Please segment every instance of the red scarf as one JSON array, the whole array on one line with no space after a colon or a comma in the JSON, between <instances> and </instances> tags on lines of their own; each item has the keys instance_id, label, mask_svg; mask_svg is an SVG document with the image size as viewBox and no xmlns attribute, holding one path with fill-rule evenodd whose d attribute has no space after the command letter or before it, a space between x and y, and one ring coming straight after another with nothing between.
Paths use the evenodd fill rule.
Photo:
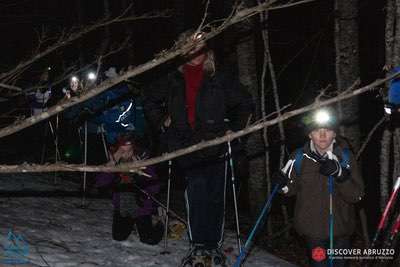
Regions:
<instances>
[{"instance_id":1,"label":"red scarf","mask_svg":"<svg viewBox=\"0 0 400 267\"><path fill-rule=\"evenodd\" d=\"M194 128L195 124L196 99L203 77L204 72L203 68L203 64L196 65L192 65L186 64L183 68L183 72L185 80L187 113L188 121L192 128Z\"/></svg>"}]
</instances>

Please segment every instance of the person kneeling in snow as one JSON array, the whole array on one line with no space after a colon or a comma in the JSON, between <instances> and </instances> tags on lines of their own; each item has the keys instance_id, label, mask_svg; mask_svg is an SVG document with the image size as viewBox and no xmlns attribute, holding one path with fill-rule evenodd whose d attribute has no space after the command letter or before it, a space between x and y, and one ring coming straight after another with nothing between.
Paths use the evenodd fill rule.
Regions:
<instances>
[{"instance_id":1,"label":"person kneeling in snow","mask_svg":"<svg viewBox=\"0 0 400 267\"><path fill-rule=\"evenodd\" d=\"M149 166L143 171L151 177L142 176L144 175L117 173L118 174L104 173L98 175L96 181L96 187L103 188L112 184L113 194L113 201L114 211L113 215L112 236L114 240L120 241L127 240L135 225L141 242L152 245L158 244L162 239L164 227L160 220L154 224L152 215L156 212L156 206L150 196L158 193L160 189L159 181L153 167ZM117 165L121 163L130 162L146 159L148 157L146 152L129 136L122 136L119 140L110 154L109 165Z\"/></svg>"}]
</instances>

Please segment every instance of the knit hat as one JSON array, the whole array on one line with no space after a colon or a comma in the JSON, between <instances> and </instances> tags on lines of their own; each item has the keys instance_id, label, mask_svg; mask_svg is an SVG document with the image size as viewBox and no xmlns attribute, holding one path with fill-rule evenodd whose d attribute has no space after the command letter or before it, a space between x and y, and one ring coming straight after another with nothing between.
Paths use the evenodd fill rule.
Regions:
<instances>
[{"instance_id":1,"label":"knit hat","mask_svg":"<svg viewBox=\"0 0 400 267\"><path fill-rule=\"evenodd\" d=\"M117 71L116 73L116 68L114 67L110 67L109 69L104 72L105 76L108 78L114 78L118 76Z\"/></svg>"}]
</instances>

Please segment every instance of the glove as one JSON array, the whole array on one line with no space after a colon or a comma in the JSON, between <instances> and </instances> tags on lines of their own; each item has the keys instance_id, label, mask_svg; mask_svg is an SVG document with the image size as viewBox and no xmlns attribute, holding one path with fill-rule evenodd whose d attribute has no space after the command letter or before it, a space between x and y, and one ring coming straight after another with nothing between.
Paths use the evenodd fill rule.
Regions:
<instances>
[{"instance_id":1,"label":"glove","mask_svg":"<svg viewBox=\"0 0 400 267\"><path fill-rule=\"evenodd\" d=\"M336 160L326 159L321 163L320 168L320 173L325 176L330 176L334 177L336 182L341 183L342 183L347 180L351 177L351 173L349 169L345 168L342 168L340 164Z\"/></svg>"},{"instance_id":2,"label":"glove","mask_svg":"<svg viewBox=\"0 0 400 267\"><path fill-rule=\"evenodd\" d=\"M280 185L280 189L281 188L287 185L289 180L289 179L286 174L281 171L274 173L271 179L271 184L272 182L273 187L275 187L275 185Z\"/></svg>"},{"instance_id":3,"label":"glove","mask_svg":"<svg viewBox=\"0 0 400 267\"><path fill-rule=\"evenodd\" d=\"M335 179L338 183L342 183L348 180L349 178L350 180L351 174L350 170L346 168L342 168L342 172L340 176L336 177L336 179Z\"/></svg>"},{"instance_id":4,"label":"glove","mask_svg":"<svg viewBox=\"0 0 400 267\"><path fill-rule=\"evenodd\" d=\"M320 168L319 170L320 174L324 175L325 176L331 176L336 178L341 172L341 167L339 163L335 160L329 159L325 159L325 160L321 162Z\"/></svg>"}]
</instances>

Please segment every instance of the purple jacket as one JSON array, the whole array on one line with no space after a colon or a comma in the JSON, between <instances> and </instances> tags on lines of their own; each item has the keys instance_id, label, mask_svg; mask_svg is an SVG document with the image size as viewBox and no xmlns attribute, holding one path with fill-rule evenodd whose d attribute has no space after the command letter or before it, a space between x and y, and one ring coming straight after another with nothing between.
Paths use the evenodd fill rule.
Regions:
<instances>
[{"instance_id":1,"label":"purple jacket","mask_svg":"<svg viewBox=\"0 0 400 267\"><path fill-rule=\"evenodd\" d=\"M160 185L158 177L153 166L149 166L143 171L152 177L148 177L140 176L141 179L140 188L145 191L150 195L156 195L160 190ZM140 198L143 205L139 206L135 213L137 217L153 214L157 207L154 202L154 201L144 194L140 193ZM96 180L95 187L106 187L114 185L118 183L120 179L119 175L115 173L100 173L96 176ZM114 190L112 200L114 208L119 208L120 202L120 193Z\"/></svg>"}]
</instances>

